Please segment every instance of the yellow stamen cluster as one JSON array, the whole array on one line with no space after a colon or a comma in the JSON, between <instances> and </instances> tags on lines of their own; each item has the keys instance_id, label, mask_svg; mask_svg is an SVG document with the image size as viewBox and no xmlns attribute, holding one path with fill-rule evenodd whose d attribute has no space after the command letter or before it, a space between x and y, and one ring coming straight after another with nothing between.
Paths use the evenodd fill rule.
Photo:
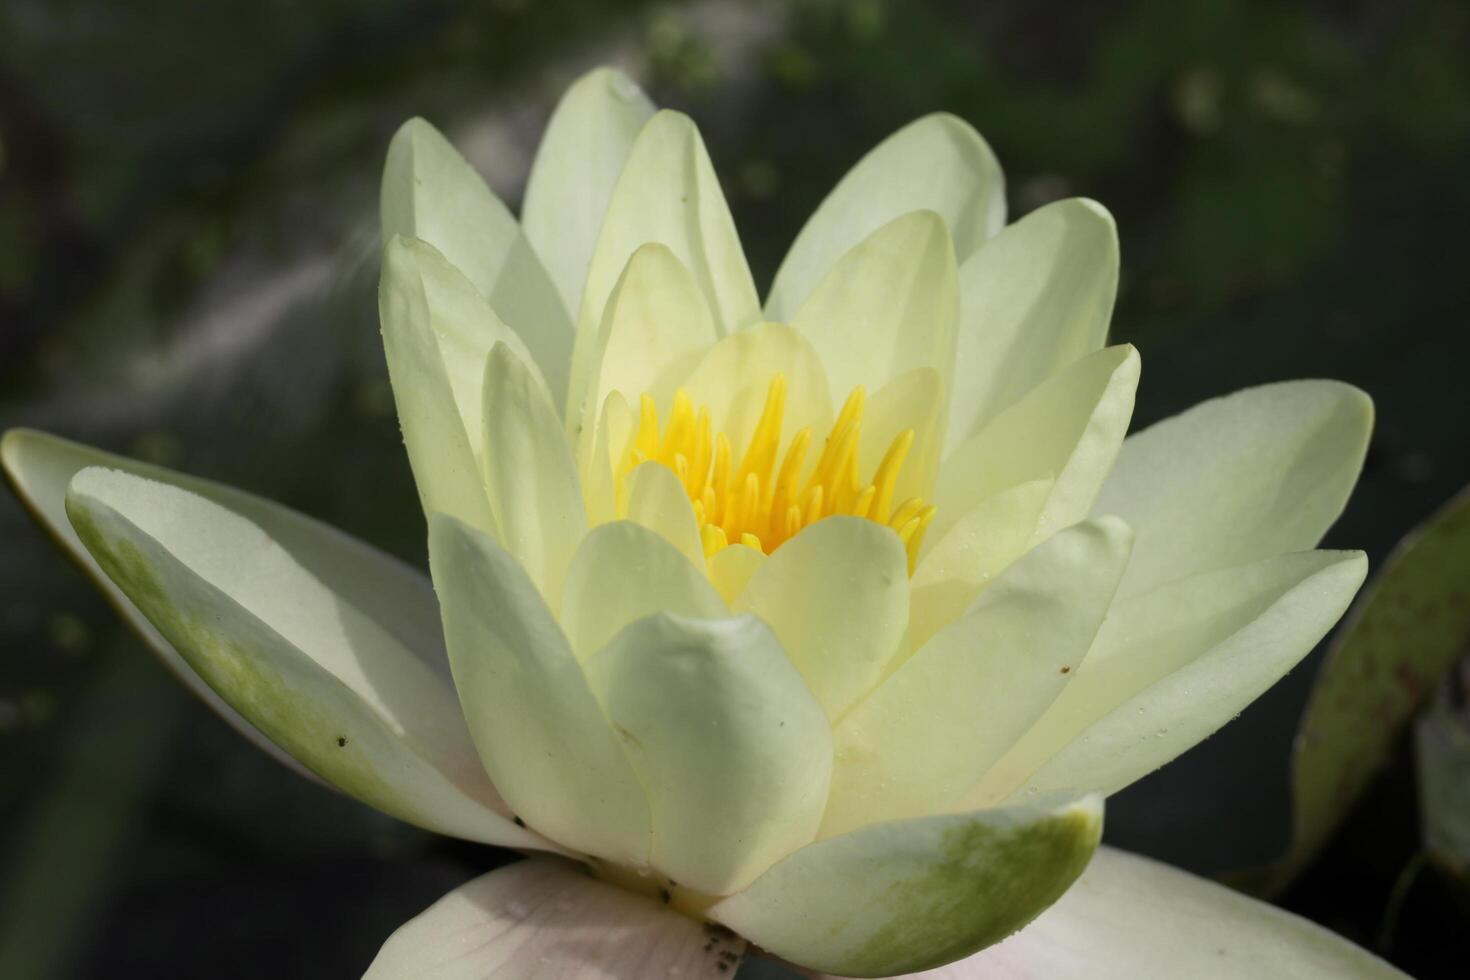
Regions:
<instances>
[{"instance_id":1,"label":"yellow stamen cluster","mask_svg":"<svg viewBox=\"0 0 1470 980\"><path fill-rule=\"evenodd\" d=\"M805 464L813 433L809 427L796 432L783 456L780 451L787 390L786 378L778 373L769 386L763 411L743 457L736 461L726 433L713 433L708 409L695 408L686 390L677 390L666 427L661 430L658 410L652 396L642 395L637 429L620 474L620 480L644 461L656 461L672 469L692 501L706 556L737 542L768 554L802 530L825 517L844 515L868 519L891 527L904 543L912 570L925 531L937 509L916 496L893 505L897 480L916 433L909 428L895 438L867 483L859 478L859 448L865 396L862 386L851 391L813 468L808 473Z\"/></svg>"}]
</instances>

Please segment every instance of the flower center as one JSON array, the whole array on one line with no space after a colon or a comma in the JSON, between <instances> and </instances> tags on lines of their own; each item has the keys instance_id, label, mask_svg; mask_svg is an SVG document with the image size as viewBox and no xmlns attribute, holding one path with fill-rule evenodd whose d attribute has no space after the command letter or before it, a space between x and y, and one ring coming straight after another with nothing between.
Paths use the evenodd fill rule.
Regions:
<instances>
[{"instance_id":1,"label":"flower center","mask_svg":"<svg viewBox=\"0 0 1470 980\"><path fill-rule=\"evenodd\" d=\"M859 450L865 395L861 385L851 392L825 441L816 465L809 470L805 465L812 437L810 426L799 430L781 453L781 437L787 390L786 377L778 373L770 384L760 419L743 457L736 461L727 434L713 432L707 408L695 408L686 390L677 390L666 426L661 427L658 410L650 394L641 396L638 428L619 475L620 480L644 461L660 462L674 472L692 501L706 557L737 542L768 554L804 528L828 516L853 516L888 525L904 543L912 571L925 530L937 511L918 496L894 503L896 483L915 436L913 428L902 431L893 441L867 481L859 473Z\"/></svg>"}]
</instances>

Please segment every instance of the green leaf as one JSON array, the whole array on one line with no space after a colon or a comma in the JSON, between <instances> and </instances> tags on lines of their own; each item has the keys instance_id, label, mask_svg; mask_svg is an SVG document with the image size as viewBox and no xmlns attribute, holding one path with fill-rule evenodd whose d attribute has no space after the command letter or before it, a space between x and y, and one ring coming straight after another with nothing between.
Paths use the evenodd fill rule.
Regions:
<instances>
[{"instance_id":1,"label":"green leaf","mask_svg":"<svg viewBox=\"0 0 1470 980\"><path fill-rule=\"evenodd\" d=\"M1451 698L1449 689L1445 688L1433 709L1419 719L1415 733L1415 759L1420 788L1420 813L1425 849L1439 866L1462 879L1470 880L1470 712L1464 705L1465 692ZM1463 688L1470 691L1470 672L1462 673Z\"/></svg>"},{"instance_id":2,"label":"green leaf","mask_svg":"<svg viewBox=\"0 0 1470 980\"><path fill-rule=\"evenodd\" d=\"M1323 662L1299 728L1292 764L1293 836L1287 854L1270 868L1250 873L1253 885L1267 892L1286 886L1330 839L1386 759L1398 736L1443 674L1463 652L1470 633L1470 602L1465 598L1470 575L1470 490L1464 491L1401 542L1361 598Z\"/></svg>"}]
</instances>

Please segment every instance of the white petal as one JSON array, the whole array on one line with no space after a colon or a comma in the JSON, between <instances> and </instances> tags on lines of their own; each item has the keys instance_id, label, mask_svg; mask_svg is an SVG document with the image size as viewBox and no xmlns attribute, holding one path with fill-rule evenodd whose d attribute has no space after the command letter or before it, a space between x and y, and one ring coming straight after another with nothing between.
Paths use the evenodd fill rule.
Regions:
<instances>
[{"instance_id":1,"label":"white petal","mask_svg":"<svg viewBox=\"0 0 1470 980\"><path fill-rule=\"evenodd\" d=\"M1056 901L1081 872L1097 845L1101 830L1102 802L1094 796L1054 810L1023 808L937 816L880 824L804 847L758 878L749 888L713 906L707 914L757 945L796 964L845 976L883 977L942 964L1001 940Z\"/></svg>"},{"instance_id":2,"label":"white petal","mask_svg":"<svg viewBox=\"0 0 1470 980\"><path fill-rule=\"evenodd\" d=\"M385 943L363 980L645 980L668 977L689 980L731 980L743 952L744 942L723 931L714 930L652 901L589 877L575 865L547 858L533 858L488 873L456 889L400 928Z\"/></svg>"},{"instance_id":3,"label":"white petal","mask_svg":"<svg viewBox=\"0 0 1470 980\"><path fill-rule=\"evenodd\" d=\"M1102 847L1074 886L1058 902L1018 934L950 967L919 975L926 980L1050 980L1079 977L1095 980L1134 980L1141 977L1189 978L1193 980L1323 980L1407 980L1406 974L1315 923L1212 882L1147 859Z\"/></svg>"},{"instance_id":4,"label":"white petal","mask_svg":"<svg viewBox=\"0 0 1470 980\"><path fill-rule=\"evenodd\" d=\"M1022 483L985 499L953 525L937 542L926 547L910 582L910 618L907 648L915 650L946 625L956 620L994 579L1027 550L1035 526L1052 488L1052 480L1042 479Z\"/></svg>"},{"instance_id":5,"label":"white petal","mask_svg":"<svg viewBox=\"0 0 1470 980\"><path fill-rule=\"evenodd\" d=\"M966 794L1005 752L1055 701L1096 636L1127 560L1132 535L1121 521L1106 519L1066 528L1010 566L961 619L937 634L840 720L835 729L836 762L830 801L820 834L825 838L876 822L964 808Z\"/></svg>"},{"instance_id":6,"label":"white petal","mask_svg":"<svg viewBox=\"0 0 1470 980\"><path fill-rule=\"evenodd\" d=\"M667 611L686 617L708 619L729 615L726 606L704 575L663 537L630 521L617 521L599 526L586 536L570 568L561 607L561 623L577 657L584 660L599 650L627 625L652 613Z\"/></svg>"},{"instance_id":7,"label":"white petal","mask_svg":"<svg viewBox=\"0 0 1470 980\"><path fill-rule=\"evenodd\" d=\"M1139 373L1139 357L1130 345L1119 345L1090 354L1049 378L945 458L933 499L939 510L929 533L938 537L984 499L1025 482L1043 479L1054 481L1031 538L1034 543L1086 516L1117 455L1131 418ZM1112 513L1103 507L1093 513ZM1132 513L1120 515L1132 520Z\"/></svg>"},{"instance_id":8,"label":"white petal","mask_svg":"<svg viewBox=\"0 0 1470 980\"><path fill-rule=\"evenodd\" d=\"M755 573L766 562L766 557L761 551L742 544L737 544L721 549L707 560L707 572L711 582L727 603L733 604Z\"/></svg>"},{"instance_id":9,"label":"white petal","mask_svg":"<svg viewBox=\"0 0 1470 980\"><path fill-rule=\"evenodd\" d=\"M676 548L694 568L703 572L706 565L697 519L687 492L671 469L659 462L646 462L638 466L627 479L627 519L656 533Z\"/></svg>"},{"instance_id":10,"label":"white petal","mask_svg":"<svg viewBox=\"0 0 1470 980\"><path fill-rule=\"evenodd\" d=\"M962 119L941 113L920 118L891 135L865 156L841 180L803 227L778 271L765 306L767 319L787 322L816 285L843 253L895 217L921 208L938 213L950 229L957 258L962 261L1005 225L1004 177L987 143Z\"/></svg>"},{"instance_id":11,"label":"white petal","mask_svg":"<svg viewBox=\"0 0 1470 980\"><path fill-rule=\"evenodd\" d=\"M316 577L293 553L244 516L185 490L110 469L89 467L72 478L65 507L77 535L106 574L207 684L265 735L316 774L351 795L400 818L444 833L495 843L535 846L536 837L514 826L480 767L448 681L359 609Z\"/></svg>"},{"instance_id":12,"label":"white petal","mask_svg":"<svg viewBox=\"0 0 1470 980\"><path fill-rule=\"evenodd\" d=\"M1005 229L966 260L959 270L960 316L949 434L950 445L957 445L1056 371L1104 345L1118 282L1119 255L1116 228L1110 215L1098 203L1074 198L1042 207Z\"/></svg>"},{"instance_id":13,"label":"white petal","mask_svg":"<svg viewBox=\"0 0 1470 980\"><path fill-rule=\"evenodd\" d=\"M656 108L632 80L615 68L597 68L582 76L566 90L549 121L530 171L521 217L525 234L540 255L563 300L564 308L574 317L578 312L593 250L616 183L639 132Z\"/></svg>"},{"instance_id":14,"label":"white petal","mask_svg":"<svg viewBox=\"0 0 1470 980\"><path fill-rule=\"evenodd\" d=\"M866 475L874 473L896 439L910 428L915 434L894 488L893 501L895 507L912 497L932 500L940 467L946 421L944 383L938 371L932 368L915 368L897 376L868 397L863 416L859 450L860 472Z\"/></svg>"},{"instance_id":15,"label":"white petal","mask_svg":"<svg viewBox=\"0 0 1470 980\"><path fill-rule=\"evenodd\" d=\"M831 517L812 524L762 561L732 605L734 612L750 612L769 624L804 680L830 717L835 719L876 683L884 668L897 653L907 623L908 593L906 553L895 532L872 521L849 517Z\"/></svg>"},{"instance_id":16,"label":"white petal","mask_svg":"<svg viewBox=\"0 0 1470 980\"><path fill-rule=\"evenodd\" d=\"M692 273L712 311L717 329L723 335L760 320L758 299L733 221L705 147L693 122L681 114L661 110L647 122L635 143L616 186L591 261L579 315L567 417L580 417L603 313L615 285L635 250L648 243L664 244Z\"/></svg>"},{"instance_id":17,"label":"white petal","mask_svg":"<svg viewBox=\"0 0 1470 980\"><path fill-rule=\"evenodd\" d=\"M553 405L522 362L505 345L496 344L485 367L483 418L485 479L489 498L505 548L521 563L546 597L559 598L566 570L587 528L582 496L571 451Z\"/></svg>"},{"instance_id":18,"label":"white petal","mask_svg":"<svg viewBox=\"0 0 1470 980\"><path fill-rule=\"evenodd\" d=\"M709 409L713 431L727 434L737 459L743 453L758 424L772 380L777 373L784 374L788 386L780 445L787 446L800 428L809 426L817 439L828 434L834 418L832 397L820 356L803 336L785 324L763 323L726 336L708 350L681 385L689 391L692 401Z\"/></svg>"},{"instance_id":19,"label":"white petal","mask_svg":"<svg viewBox=\"0 0 1470 980\"><path fill-rule=\"evenodd\" d=\"M1360 472L1372 424L1372 403L1366 394L1348 385L1329 381L1298 381L1256 387L1204 403L1128 438L1094 506L1094 512L1119 514L1135 526L1139 543L1120 593L1125 597L1197 572L1230 567L1274 555L1313 548L1341 512Z\"/></svg>"},{"instance_id":20,"label":"white petal","mask_svg":"<svg viewBox=\"0 0 1470 980\"><path fill-rule=\"evenodd\" d=\"M11 429L0 440L0 462L19 497L33 515L166 665L186 686L254 744L308 778L316 777L276 746L214 692L103 572L77 537L65 512L65 490L77 472L91 465L110 468L188 490L241 515L258 526L333 591L370 616L447 681L449 676L437 606L430 582L421 572L331 527L275 503L237 489L112 454L34 430Z\"/></svg>"},{"instance_id":21,"label":"white petal","mask_svg":"<svg viewBox=\"0 0 1470 980\"><path fill-rule=\"evenodd\" d=\"M648 794L653 829L651 864L679 884L704 893L725 894L745 886L775 861L811 840L820 819L831 769L831 734L825 717L769 629L753 617L700 621L662 613L635 622L586 663L588 678Z\"/></svg>"},{"instance_id":22,"label":"white petal","mask_svg":"<svg viewBox=\"0 0 1470 980\"><path fill-rule=\"evenodd\" d=\"M634 434L635 423L632 411L623 395L615 390L606 397L596 424L589 452L584 456L579 456L579 477L583 489L588 525L595 526L618 518L625 499L626 484L620 486L618 477L627 458L627 451ZM583 434L575 434L579 440L586 440Z\"/></svg>"},{"instance_id":23,"label":"white petal","mask_svg":"<svg viewBox=\"0 0 1470 980\"><path fill-rule=\"evenodd\" d=\"M379 300L385 351L399 418L420 498L426 513L445 512L489 532L498 533L479 471L482 454L482 388L486 362L490 348L501 342L522 348L518 339L500 323L469 282L426 242L396 236L385 246Z\"/></svg>"},{"instance_id":24,"label":"white petal","mask_svg":"<svg viewBox=\"0 0 1470 980\"><path fill-rule=\"evenodd\" d=\"M976 805L1025 792L1096 790L1110 794L1164 764L1223 726L1304 657L1343 614L1366 574L1366 558L1356 552L1308 552L1280 556L1236 568L1198 575L1116 603L1072 685L1033 729L1007 755L969 800Z\"/></svg>"},{"instance_id":25,"label":"white petal","mask_svg":"<svg viewBox=\"0 0 1470 980\"><path fill-rule=\"evenodd\" d=\"M639 248L629 260L609 298L601 322L591 381L583 406L581 444L586 449L595 415L613 392L621 392L631 405L637 405L642 394L652 395L663 419L667 420L672 406L674 390L717 339L715 324L701 290L690 272L666 246L650 243Z\"/></svg>"},{"instance_id":26,"label":"white petal","mask_svg":"<svg viewBox=\"0 0 1470 980\"><path fill-rule=\"evenodd\" d=\"M512 810L549 837L572 848L636 867L647 861L649 818L644 792L586 682L579 663L535 586L515 560L485 535L451 518L436 515L430 519L430 562L442 607L447 647L465 718L485 766Z\"/></svg>"},{"instance_id":27,"label":"white petal","mask_svg":"<svg viewBox=\"0 0 1470 980\"><path fill-rule=\"evenodd\" d=\"M813 343L823 360L831 386L841 394L863 384L871 392L910 368L929 367L938 370L947 390L955 363L955 325L959 307L954 250L945 222L933 211L915 211L890 221L843 255L818 283L790 323Z\"/></svg>"},{"instance_id":28,"label":"white petal","mask_svg":"<svg viewBox=\"0 0 1470 980\"><path fill-rule=\"evenodd\" d=\"M489 305L523 339L559 405L564 396L571 359L572 318L540 260L506 206L492 193L475 170L436 129L422 119L412 119L401 127L390 145L382 182L381 201L383 241L399 236L418 238L430 244L464 275Z\"/></svg>"}]
</instances>

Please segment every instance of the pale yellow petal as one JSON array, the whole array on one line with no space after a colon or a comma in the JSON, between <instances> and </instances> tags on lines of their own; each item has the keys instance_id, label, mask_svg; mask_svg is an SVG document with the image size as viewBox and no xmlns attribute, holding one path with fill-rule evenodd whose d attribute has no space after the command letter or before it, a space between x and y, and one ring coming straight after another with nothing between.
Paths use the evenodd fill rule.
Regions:
<instances>
[{"instance_id":1,"label":"pale yellow petal","mask_svg":"<svg viewBox=\"0 0 1470 980\"><path fill-rule=\"evenodd\" d=\"M1005 225L1004 177L991 149L967 122L946 113L935 113L903 127L873 149L848 172L808 220L783 261L766 302L766 318L787 321L843 253L896 216L924 208L940 215L950 230L958 259L962 261Z\"/></svg>"},{"instance_id":2,"label":"pale yellow petal","mask_svg":"<svg viewBox=\"0 0 1470 980\"><path fill-rule=\"evenodd\" d=\"M836 762L830 799L820 835L825 838L876 822L963 809L967 793L1054 702L1093 642L1126 564L1132 534L1120 520L1103 519L1067 528L1011 565L962 618L936 634L839 721L835 728Z\"/></svg>"},{"instance_id":3,"label":"pale yellow petal","mask_svg":"<svg viewBox=\"0 0 1470 980\"><path fill-rule=\"evenodd\" d=\"M1105 341L1118 281L1119 255L1116 229L1110 215L1097 203L1083 199L1070 199L1043 206L1000 232L963 263L959 270L960 308L954 390L951 403L949 445L957 445L1058 370L1101 347Z\"/></svg>"},{"instance_id":4,"label":"pale yellow petal","mask_svg":"<svg viewBox=\"0 0 1470 980\"><path fill-rule=\"evenodd\" d=\"M945 222L933 211L914 211L888 222L842 256L817 285L790 322L820 353L832 387L842 394L862 384L872 392L911 368L935 368L947 389L955 363L955 331L958 303L954 249Z\"/></svg>"}]
</instances>

